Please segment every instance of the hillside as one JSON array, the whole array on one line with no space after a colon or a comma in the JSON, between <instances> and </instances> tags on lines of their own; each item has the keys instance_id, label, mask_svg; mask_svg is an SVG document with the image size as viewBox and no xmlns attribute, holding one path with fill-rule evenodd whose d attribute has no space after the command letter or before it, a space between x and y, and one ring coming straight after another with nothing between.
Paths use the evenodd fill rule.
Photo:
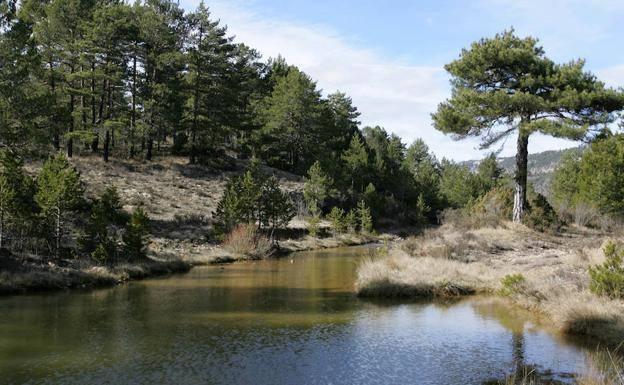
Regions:
<instances>
[{"instance_id":1,"label":"hillside","mask_svg":"<svg viewBox=\"0 0 624 385\"><path fill-rule=\"evenodd\" d=\"M538 153L530 154L528 160L528 181L533 184L536 190L541 193L547 193L549 184L553 174L563 155L567 153L581 153L583 150L583 146L569 149L548 151ZM515 168L515 157L502 157L497 159L500 165L508 174L513 175ZM476 170L481 160L469 160L461 163L467 166L472 170Z\"/></svg>"}]
</instances>

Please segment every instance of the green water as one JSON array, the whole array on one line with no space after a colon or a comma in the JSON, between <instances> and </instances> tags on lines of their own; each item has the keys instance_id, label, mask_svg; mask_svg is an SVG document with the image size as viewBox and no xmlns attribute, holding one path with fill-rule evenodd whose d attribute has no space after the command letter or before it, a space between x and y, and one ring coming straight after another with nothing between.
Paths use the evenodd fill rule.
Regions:
<instances>
[{"instance_id":1,"label":"green water","mask_svg":"<svg viewBox=\"0 0 624 385\"><path fill-rule=\"evenodd\" d=\"M197 268L184 275L144 281L104 290L0 298L0 384L395 384L481 384L492 378L500 378L521 364L530 365L562 381L585 367L586 351L537 327L525 315L486 300L474 299L451 304L371 302L357 299L352 292L357 259L368 252L366 247L299 254L286 259Z\"/></svg>"}]
</instances>

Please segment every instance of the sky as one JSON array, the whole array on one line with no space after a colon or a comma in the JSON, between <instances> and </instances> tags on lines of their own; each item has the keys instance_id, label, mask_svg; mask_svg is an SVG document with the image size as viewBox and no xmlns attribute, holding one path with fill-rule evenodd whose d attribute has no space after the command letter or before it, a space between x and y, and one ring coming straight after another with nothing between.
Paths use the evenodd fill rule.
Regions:
<instances>
[{"instance_id":1,"label":"sky","mask_svg":"<svg viewBox=\"0 0 624 385\"><path fill-rule=\"evenodd\" d=\"M624 1L616 0L321 0L206 0L213 17L221 20L236 39L258 50L265 59L281 55L315 79L325 95L339 90L348 94L360 111L362 125L378 125L400 136L407 145L417 138L423 138L436 155L458 161L481 158L494 149L502 148L501 157L515 154L515 138L511 137L504 143L489 150L479 150L479 139L457 141L436 131L432 126L430 115L440 103L450 96L449 78L442 66L458 57L462 49L479 39L513 27L518 35L538 37L548 57L560 63L580 58L586 59L586 67L611 87L624 86L624 22ZM574 146L579 144L535 134L530 139L529 149L531 153ZM190 12L199 4L199 0L181 0L180 4Z\"/></svg>"}]
</instances>

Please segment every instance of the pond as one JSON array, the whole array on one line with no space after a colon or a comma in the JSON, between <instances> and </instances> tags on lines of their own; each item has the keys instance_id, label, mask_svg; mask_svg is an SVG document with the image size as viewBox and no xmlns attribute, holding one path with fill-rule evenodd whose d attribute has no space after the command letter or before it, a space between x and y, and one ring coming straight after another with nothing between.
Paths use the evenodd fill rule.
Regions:
<instances>
[{"instance_id":1,"label":"pond","mask_svg":"<svg viewBox=\"0 0 624 385\"><path fill-rule=\"evenodd\" d=\"M450 303L406 303L372 302L356 298L352 291L358 259L370 251L366 248L348 248L296 254L284 259L195 268L188 274L142 281L104 290L0 298L0 383L7 384L223 384L483 384L492 379L500 379L521 365L531 367L558 381L569 382L572 373L584 371L589 350L546 331L521 312L486 299L477 298Z\"/></svg>"}]
</instances>

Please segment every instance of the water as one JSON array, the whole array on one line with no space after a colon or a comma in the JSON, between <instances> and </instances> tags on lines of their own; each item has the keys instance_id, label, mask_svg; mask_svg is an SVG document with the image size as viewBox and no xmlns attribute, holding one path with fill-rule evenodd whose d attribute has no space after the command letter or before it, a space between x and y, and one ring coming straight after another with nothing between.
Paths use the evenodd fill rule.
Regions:
<instances>
[{"instance_id":1,"label":"water","mask_svg":"<svg viewBox=\"0 0 624 385\"><path fill-rule=\"evenodd\" d=\"M0 384L250 384L480 384L513 371L519 363L530 365L558 380L569 381L569 375L584 369L586 352L583 348L561 339L533 324L525 314L484 299L474 299L453 303L384 303L359 300L352 293L357 258L367 252L363 247L301 254L286 259L197 268L188 274L133 283L115 288L95 291L0 298Z\"/></svg>"}]
</instances>

